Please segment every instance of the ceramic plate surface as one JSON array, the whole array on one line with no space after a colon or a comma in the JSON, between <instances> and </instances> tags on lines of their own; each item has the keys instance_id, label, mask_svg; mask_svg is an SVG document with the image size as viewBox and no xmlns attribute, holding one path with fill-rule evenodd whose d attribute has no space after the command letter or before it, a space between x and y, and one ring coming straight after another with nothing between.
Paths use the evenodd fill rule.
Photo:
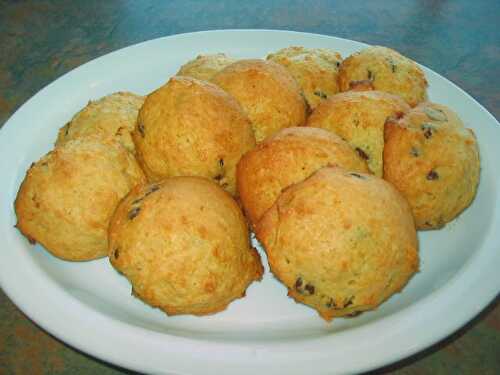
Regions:
<instances>
[{"instance_id":1,"label":"ceramic plate surface","mask_svg":"<svg viewBox=\"0 0 500 375\"><path fill-rule=\"evenodd\" d=\"M209 317L178 316L170 317L132 297L129 282L112 268L107 259L81 263L66 262L53 257L39 245L33 246L13 227L16 221L12 204L28 166L51 149L58 129L89 101L122 89L145 95L163 84L184 63L201 53L224 52L237 58L264 57L269 53L290 45L333 48L345 56L364 47L362 43L326 36L291 32L256 30L228 30L177 35L145 42L105 55L70 72L46 87L29 100L9 119L0 132L0 235L3 245L0 254L0 285L18 307L43 328L67 343L98 358L135 370L149 373L202 374L309 373L346 373L363 371L393 362L425 348L453 332L481 311L500 291L500 202L499 197L500 127L496 119L466 93L444 78L426 68L430 100L450 106L477 135L481 156L481 179L476 199L466 211L442 230L419 233L421 270L400 294L395 295L378 309L350 319L337 319L327 324L311 309L294 302L286 296L286 289L273 278L267 267L263 282L251 284L246 298L233 302L226 311Z\"/></svg>"}]
</instances>

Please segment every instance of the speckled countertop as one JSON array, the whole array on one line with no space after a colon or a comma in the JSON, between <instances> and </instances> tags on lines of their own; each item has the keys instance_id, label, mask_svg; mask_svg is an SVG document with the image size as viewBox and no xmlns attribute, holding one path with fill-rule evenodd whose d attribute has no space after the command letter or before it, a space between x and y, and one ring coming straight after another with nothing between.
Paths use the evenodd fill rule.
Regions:
<instances>
[{"instance_id":1,"label":"speckled countertop","mask_svg":"<svg viewBox=\"0 0 500 375\"><path fill-rule=\"evenodd\" d=\"M451 80L470 94L496 117L500 118L500 32L498 28L500 1L438 0L369 1L250 1L246 2L226 1L60 1L14 1L0 0L0 127L29 98L46 85L70 70L90 60L117 49L153 38L191 31L234 28L252 28L283 29L326 34L394 48ZM131 372L107 364L74 350L43 331L24 316L0 290L0 374L118 374ZM453 335L423 352L374 372L378 374L500 374L500 308L498 297L482 313Z\"/></svg>"}]
</instances>

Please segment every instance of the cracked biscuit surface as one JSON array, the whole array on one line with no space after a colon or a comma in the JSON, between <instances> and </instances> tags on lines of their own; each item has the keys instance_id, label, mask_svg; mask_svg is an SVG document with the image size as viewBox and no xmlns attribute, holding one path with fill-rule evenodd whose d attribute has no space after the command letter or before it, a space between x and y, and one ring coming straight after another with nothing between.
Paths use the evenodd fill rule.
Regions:
<instances>
[{"instance_id":1,"label":"cracked biscuit surface","mask_svg":"<svg viewBox=\"0 0 500 375\"><path fill-rule=\"evenodd\" d=\"M290 297L315 309L327 321L334 317L350 315L375 308L392 295L401 290L418 268L417 238L411 211L405 199L387 182L373 175L347 171L340 168L324 167L304 181L286 189L258 223L256 229L257 238L264 244L272 273L287 287Z\"/></svg>"},{"instance_id":2,"label":"cracked biscuit surface","mask_svg":"<svg viewBox=\"0 0 500 375\"><path fill-rule=\"evenodd\" d=\"M198 177L172 177L161 182L137 187L121 202L111 221L109 229L109 259L113 266L127 277L132 285L133 294L150 305L161 309L169 315L184 314L204 315L224 310L230 302L245 295L245 290L253 281L261 278L263 270L257 251L250 247L248 226L240 209L231 196L212 181Z\"/></svg>"}]
</instances>

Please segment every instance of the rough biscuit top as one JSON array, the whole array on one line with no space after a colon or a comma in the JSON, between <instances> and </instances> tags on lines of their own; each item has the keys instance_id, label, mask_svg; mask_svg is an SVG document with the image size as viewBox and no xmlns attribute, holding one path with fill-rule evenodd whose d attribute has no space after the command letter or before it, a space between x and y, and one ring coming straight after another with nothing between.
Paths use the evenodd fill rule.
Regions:
<instances>
[{"instance_id":1,"label":"rough biscuit top","mask_svg":"<svg viewBox=\"0 0 500 375\"><path fill-rule=\"evenodd\" d=\"M314 109L321 101L340 91L337 83L339 68L342 59L339 53L329 49L323 48L307 48L299 46L292 46L280 50L267 56L267 60L273 61L285 67L297 81L301 88L310 108Z\"/></svg>"},{"instance_id":2,"label":"rough biscuit top","mask_svg":"<svg viewBox=\"0 0 500 375\"><path fill-rule=\"evenodd\" d=\"M272 205L283 189L308 177L317 170L327 165L340 166L349 170L360 172L368 172L366 163L354 150L349 144L333 133L323 129L308 127L294 127L283 129L259 144L255 148L244 155L237 166L237 184L240 198L251 223L255 225L261 217Z\"/></svg>"},{"instance_id":3,"label":"rough biscuit top","mask_svg":"<svg viewBox=\"0 0 500 375\"><path fill-rule=\"evenodd\" d=\"M105 256L107 251L107 231L109 220L118 202L137 184L145 183L145 176L132 155L114 139L102 139L92 136L71 140L56 148L43 157L29 169L18 193L15 203L18 229L30 239L40 243L54 255L67 260L88 260Z\"/></svg>"},{"instance_id":4,"label":"rough biscuit top","mask_svg":"<svg viewBox=\"0 0 500 375\"><path fill-rule=\"evenodd\" d=\"M411 212L407 202L389 183L375 176L361 173L349 172L342 169L324 167L307 179L286 189L257 225L256 234L265 247L272 272L289 288L289 296L316 309L322 317L328 320L335 316L341 316L374 308L391 295L401 289L418 268L417 237Z\"/></svg>"},{"instance_id":5,"label":"rough biscuit top","mask_svg":"<svg viewBox=\"0 0 500 375\"><path fill-rule=\"evenodd\" d=\"M393 183L396 188L401 191L411 205L418 229L428 229L439 228L453 219L473 201L479 180L480 166L478 145L472 130L465 128L462 122L455 113L445 106L426 102L416 107L399 121L389 121L385 127L384 178Z\"/></svg>"},{"instance_id":6,"label":"rough biscuit top","mask_svg":"<svg viewBox=\"0 0 500 375\"><path fill-rule=\"evenodd\" d=\"M118 92L103 97L95 101L89 101L88 105L81 110L63 127L59 131L56 145L60 145L72 139L88 135L96 134L102 137L113 137L120 141L129 151L135 152L135 148L130 134L135 127L139 109L140 109L144 101L144 97L128 92Z\"/></svg>"},{"instance_id":7,"label":"rough biscuit top","mask_svg":"<svg viewBox=\"0 0 500 375\"><path fill-rule=\"evenodd\" d=\"M201 80L208 81L219 71L236 61L236 60L227 56L223 53L215 53L217 54L199 55L194 59L189 61L181 67L177 74L180 76L187 76Z\"/></svg>"},{"instance_id":8,"label":"rough biscuit top","mask_svg":"<svg viewBox=\"0 0 500 375\"><path fill-rule=\"evenodd\" d=\"M300 88L291 74L282 66L274 62L254 59L240 60L228 66L214 76L212 81L237 99L250 118L253 126L257 142L261 141L270 135L283 128L303 125L306 118L306 103L301 94Z\"/></svg>"},{"instance_id":9,"label":"rough biscuit top","mask_svg":"<svg viewBox=\"0 0 500 375\"><path fill-rule=\"evenodd\" d=\"M355 88L359 85L366 86L367 82L375 90L388 92L400 96L412 107L427 99L427 82L424 73L414 61L389 48L380 46L372 46L353 54L344 60L340 66L339 79L340 90L345 91Z\"/></svg>"},{"instance_id":10,"label":"rough biscuit top","mask_svg":"<svg viewBox=\"0 0 500 375\"><path fill-rule=\"evenodd\" d=\"M169 314L188 313L202 315L223 310L232 300L243 296L246 288L252 281L260 279L263 269L257 252L250 247L248 227L240 208L227 192L211 181L198 177L172 177L160 182L136 188L121 202L111 221L109 229L109 255L111 263L131 281L134 294L153 306L159 307Z\"/></svg>"},{"instance_id":11,"label":"rough biscuit top","mask_svg":"<svg viewBox=\"0 0 500 375\"><path fill-rule=\"evenodd\" d=\"M136 128L133 134L138 159L150 180L157 181L166 177L188 175L199 176L212 179L234 195L236 191L235 181L236 165L242 155L256 145L250 121L236 100L216 85L188 77L175 76L171 78L166 84L149 95L140 111Z\"/></svg>"},{"instance_id":12,"label":"rough biscuit top","mask_svg":"<svg viewBox=\"0 0 500 375\"><path fill-rule=\"evenodd\" d=\"M411 109L401 98L394 95L378 91L357 91L337 94L320 104L308 119L307 126L318 127L334 132L349 143L368 164L369 169L376 175L381 177L383 172L383 151L384 143L383 134L385 121L392 117L400 117Z\"/></svg>"}]
</instances>

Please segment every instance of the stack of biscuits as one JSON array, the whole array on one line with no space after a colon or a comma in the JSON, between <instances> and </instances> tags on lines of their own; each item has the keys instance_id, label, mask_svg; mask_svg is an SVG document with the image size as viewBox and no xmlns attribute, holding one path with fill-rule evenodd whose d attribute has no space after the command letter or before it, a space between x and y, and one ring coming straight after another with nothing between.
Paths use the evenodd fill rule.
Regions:
<instances>
[{"instance_id":1,"label":"stack of biscuits","mask_svg":"<svg viewBox=\"0 0 500 375\"><path fill-rule=\"evenodd\" d=\"M427 101L427 81L419 65L390 48L371 46L342 59L339 53L330 49L293 46L269 54L266 59L236 59L224 54L201 55L183 65L166 83L145 97L120 91L91 102L59 130L54 149L30 166L15 201L18 229L31 243L41 243L50 254L68 261L87 261L108 256L113 267L130 281L133 295L169 315L182 314L207 315L223 310L235 299L242 298L251 282L261 279L264 271L260 255L251 245L249 234L252 230L264 248L273 275L288 288L289 297L316 310L323 319L355 315L375 308L401 290L419 269L417 230L441 228L468 207L476 195L480 169L477 139L449 107Z\"/></svg>"}]
</instances>

